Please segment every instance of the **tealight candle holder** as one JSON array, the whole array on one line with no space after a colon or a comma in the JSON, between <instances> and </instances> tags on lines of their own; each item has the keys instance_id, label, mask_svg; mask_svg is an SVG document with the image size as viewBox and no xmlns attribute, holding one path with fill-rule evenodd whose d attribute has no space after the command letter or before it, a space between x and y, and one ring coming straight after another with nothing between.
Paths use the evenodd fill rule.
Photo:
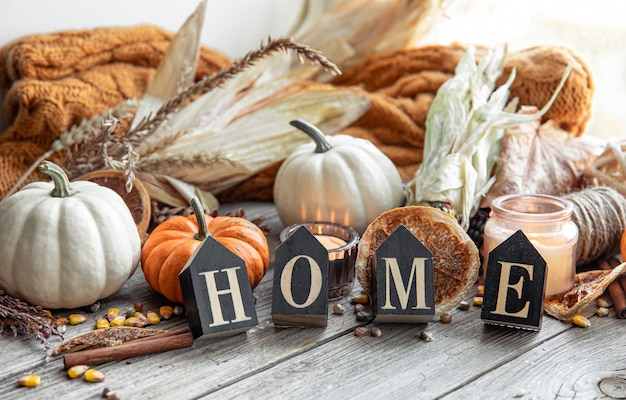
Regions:
<instances>
[{"instance_id":1,"label":"tealight candle holder","mask_svg":"<svg viewBox=\"0 0 626 400\"><path fill-rule=\"evenodd\" d=\"M359 235L353 228L336 223L328 222L306 222L288 226L281 232L280 237L281 243L291 236L298 228L304 227L316 237L328 251L329 263L329 299L336 299L344 296L350 293L353 287L355 275L355 265Z\"/></svg>"},{"instance_id":2,"label":"tealight candle holder","mask_svg":"<svg viewBox=\"0 0 626 400\"><path fill-rule=\"evenodd\" d=\"M487 269L489 252L517 231L521 230L546 262L547 270L547 277L545 295L547 297L569 291L574 285L574 280L576 269L576 247L578 239L578 228L571 219L573 205L567 200L552 196L537 194L515 194L501 196L492 201L491 208L491 216L484 228L484 240L482 249L483 261L483 273Z\"/></svg>"}]
</instances>

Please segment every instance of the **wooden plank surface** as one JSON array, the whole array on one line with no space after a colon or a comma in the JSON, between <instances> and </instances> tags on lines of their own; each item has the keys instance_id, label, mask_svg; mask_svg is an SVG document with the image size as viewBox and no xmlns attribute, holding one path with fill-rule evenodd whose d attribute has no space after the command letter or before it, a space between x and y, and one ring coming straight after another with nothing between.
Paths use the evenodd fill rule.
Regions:
<instances>
[{"instance_id":1,"label":"wooden plank surface","mask_svg":"<svg viewBox=\"0 0 626 400\"><path fill-rule=\"evenodd\" d=\"M591 317L592 326L585 330L544 315L542 329L537 332L487 326L480 320L480 309L472 306L468 311L454 310L450 325L437 321L426 324L381 324L382 337L355 337L354 327L369 324L356 321L349 298L341 299L347 313L341 316L330 313L326 328L276 328L271 320L272 269L256 289L259 324L244 334L196 341L192 347L115 362L96 367L107 375L105 382L95 384L67 379L61 358L48 358L41 344L23 338L1 337L0 392L3 398L37 399L58 398L98 398L105 387L115 390L124 399L137 399L322 398L353 398L358 395L423 399L446 398L481 399L520 398L524 399L583 398L609 398L601 390L619 394L619 379L626 379L626 357L622 356L624 323L613 315L604 318ZM69 327L66 338L93 329L97 316L102 316L110 305L128 309L137 301L142 301L146 310L169 303L147 286L140 269L118 293L102 302L102 309L86 324ZM265 215L271 228L270 249L275 248L281 226L272 204L245 203L230 206L231 211L243 205L249 218ZM35 388L18 388L16 383L19 376L30 373L41 374L42 384ZM187 324L183 316L161 323L158 327L170 329ZM418 337L425 328L433 334L433 340L427 343ZM56 345L60 339L52 338L51 344ZM592 316L594 309L585 311Z\"/></svg>"}]
</instances>

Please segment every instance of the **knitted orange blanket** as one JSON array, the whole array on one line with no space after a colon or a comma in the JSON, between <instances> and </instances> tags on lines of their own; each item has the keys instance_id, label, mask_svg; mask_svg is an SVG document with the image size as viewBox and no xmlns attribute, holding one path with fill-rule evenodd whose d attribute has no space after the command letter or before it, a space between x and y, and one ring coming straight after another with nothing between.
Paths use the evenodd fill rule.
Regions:
<instances>
[{"instance_id":1,"label":"knitted orange blanket","mask_svg":"<svg viewBox=\"0 0 626 400\"><path fill-rule=\"evenodd\" d=\"M5 118L9 126L0 136L0 198L4 195L23 173L50 145L58 136L83 119L104 112L124 100L141 96L161 59L173 35L151 25L126 28L104 28L27 36L0 48L0 87L5 97L4 104ZM421 163L427 112L439 86L453 75L455 67L467 47L460 44L426 46L375 55L337 77L332 83L363 93L371 100L371 107L362 117L342 132L371 140L394 162L404 179L410 179ZM591 73L585 62L570 49L554 46L540 46L508 54L500 84L504 82L514 67L518 73L511 90L511 98L518 97L521 105L543 106L554 91L567 64L574 59L575 66L563 90L544 119L552 119L573 135L582 135L591 114L591 102L594 89ZM277 163L218 196L221 201L257 200L272 200L274 178L280 164ZM202 47L196 79L228 66L230 61L226 56L214 50Z\"/></svg>"}]
</instances>

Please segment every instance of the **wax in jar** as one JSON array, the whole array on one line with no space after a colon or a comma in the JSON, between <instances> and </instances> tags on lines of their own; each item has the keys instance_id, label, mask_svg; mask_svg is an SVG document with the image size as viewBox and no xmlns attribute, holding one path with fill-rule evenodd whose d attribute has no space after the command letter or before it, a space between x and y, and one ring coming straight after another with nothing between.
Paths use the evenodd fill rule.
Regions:
<instances>
[{"instance_id":1,"label":"wax in jar","mask_svg":"<svg viewBox=\"0 0 626 400\"><path fill-rule=\"evenodd\" d=\"M328 251L329 249L329 260L333 260L339 257L343 257L343 252L333 252L332 250L345 246L347 242L338 237L327 235L315 234L316 239L321 242Z\"/></svg>"}]
</instances>

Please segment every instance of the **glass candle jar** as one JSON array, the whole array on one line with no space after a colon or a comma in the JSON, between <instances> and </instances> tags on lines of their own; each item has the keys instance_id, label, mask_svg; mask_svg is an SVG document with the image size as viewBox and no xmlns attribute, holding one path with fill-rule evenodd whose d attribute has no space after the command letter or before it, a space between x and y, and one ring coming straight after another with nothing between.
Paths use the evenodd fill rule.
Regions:
<instances>
[{"instance_id":1,"label":"glass candle jar","mask_svg":"<svg viewBox=\"0 0 626 400\"><path fill-rule=\"evenodd\" d=\"M491 204L491 215L484 228L484 240L481 252L483 256L483 275L486 271L489 252L519 230L523 232L546 262L547 268L547 276L545 297L563 293L573 288L576 269L576 247L578 239L578 228L571 220L573 205L567 200L548 195L528 194L498 196Z\"/></svg>"},{"instance_id":2,"label":"glass candle jar","mask_svg":"<svg viewBox=\"0 0 626 400\"><path fill-rule=\"evenodd\" d=\"M359 235L354 229L340 224L329 222L307 222L300 224L295 224L287 227L280 233L280 241L283 242L300 227L304 227L316 237L328 251L329 261L329 299L336 299L344 296L351 292L353 285L355 274L355 265Z\"/></svg>"}]
</instances>

